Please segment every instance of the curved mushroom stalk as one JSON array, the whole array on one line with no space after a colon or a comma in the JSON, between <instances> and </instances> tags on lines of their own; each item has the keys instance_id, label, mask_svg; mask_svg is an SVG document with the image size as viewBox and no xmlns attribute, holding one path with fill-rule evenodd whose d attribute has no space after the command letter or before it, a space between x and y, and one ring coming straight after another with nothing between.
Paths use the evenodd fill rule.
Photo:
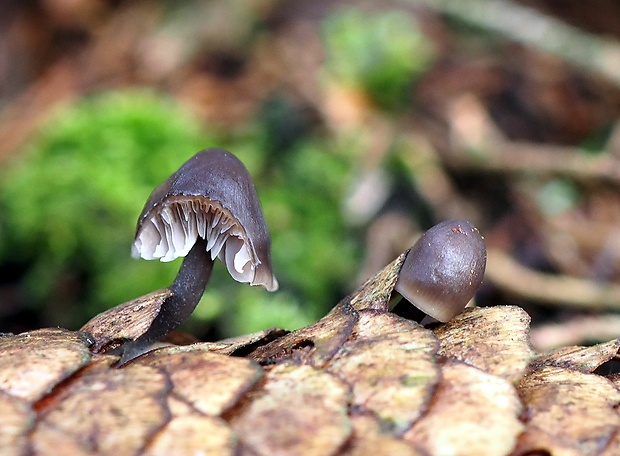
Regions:
<instances>
[{"instance_id":1,"label":"curved mushroom stalk","mask_svg":"<svg viewBox=\"0 0 620 456\"><path fill-rule=\"evenodd\" d=\"M153 343L180 326L192 313L201 299L212 272L214 261L207 250L207 242L200 238L190 250L184 260L174 281L168 288L172 293L162 305L160 312L154 320L148 330L136 340L124 344L114 351L121 355L119 366L149 350Z\"/></svg>"}]
</instances>

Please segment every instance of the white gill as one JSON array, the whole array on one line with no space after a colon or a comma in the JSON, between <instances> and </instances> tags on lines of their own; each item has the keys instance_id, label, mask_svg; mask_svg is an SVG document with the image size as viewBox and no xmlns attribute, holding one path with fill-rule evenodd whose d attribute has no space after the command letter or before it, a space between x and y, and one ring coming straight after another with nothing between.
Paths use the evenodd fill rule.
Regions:
<instances>
[{"instance_id":1,"label":"white gill","mask_svg":"<svg viewBox=\"0 0 620 456\"><path fill-rule=\"evenodd\" d=\"M254 278L254 270L259 263L257 259L252 261L253 257L251 248L244 238L244 233L232 217L220 209L209 204L196 201L189 200L175 202L163 206L160 211L155 211L148 220L144 221L132 247L133 256L149 260L158 259L163 262L168 262L180 257L186 256L195 243L198 236L207 240L207 249L210 253L212 259L218 257L227 267L234 279L243 282L252 282Z\"/></svg>"}]
</instances>

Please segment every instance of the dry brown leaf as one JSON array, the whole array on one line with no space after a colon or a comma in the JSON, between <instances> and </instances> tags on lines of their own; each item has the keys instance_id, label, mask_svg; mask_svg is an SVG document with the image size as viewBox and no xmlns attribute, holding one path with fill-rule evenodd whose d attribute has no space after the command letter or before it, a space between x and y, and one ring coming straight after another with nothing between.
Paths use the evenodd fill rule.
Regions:
<instances>
[{"instance_id":1,"label":"dry brown leaf","mask_svg":"<svg viewBox=\"0 0 620 456\"><path fill-rule=\"evenodd\" d=\"M442 378L434 394L427 412L405 435L406 440L433 455L449 456L453 455L492 456L502 456L508 454L514 446L523 426L519 418L522 407L517 393L513 385L507 380L487 373L463 363L448 360L442 367Z\"/></svg>"},{"instance_id":2,"label":"dry brown leaf","mask_svg":"<svg viewBox=\"0 0 620 456\"><path fill-rule=\"evenodd\" d=\"M617 354L620 347L620 339L615 339L611 341L587 347L578 346L562 347L541 355L534 359L532 365L532 369L536 370L546 366L553 366L571 369L586 373L593 373L598 367L614 358Z\"/></svg>"},{"instance_id":3,"label":"dry brown leaf","mask_svg":"<svg viewBox=\"0 0 620 456\"><path fill-rule=\"evenodd\" d=\"M353 390L352 406L360 409L374 412L393 433L403 433L424 412L430 399L431 394L439 378L439 369L434 360L438 345L437 341L432 332L415 323L390 313L380 313L370 310L360 311L360 316L352 337L334 357L327 369L348 384Z\"/></svg>"},{"instance_id":4,"label":"dry brown leaf","mask_svg":"<svg viewBox=\"0 0 620 456\"><path fill-rule=\"evenodd\" d=\"M584 455L597 455L603 450L612 437L620 428L620 417L616 409L620 401L620 393L611 382L600 376L552 366L545 366L524 377L518 385L519 392L526 408L526 434L534 430L548 433L551 444L543 449L553 454L557 441L557 447L573 449Z\"/></svg>"},{"instance_id":5,"label":"dry brown leaf","mask_svg":"<svg viewBox=\"0 0 620 456\"><path fill-rule=\"evenodd\" d=\"M245 406L231 417L230 423L240 439L242 446L259 455L267 456L286 455L327 456L336 454L350 436L351 425L347 415L347 408L350 392L348 387L334 376L309 366L300 366L281 364L267 370L262 387L248 396Z\"/></svg>"},{"instance_id":6,"label":"dry brown leaf","mask_svg":"<svg viewBox=\"0 0 620 456\"><path fill-rule=\"evenodd\" d=\"M528 314L520 308L515 306L498 306L489 308L474 308L468 309L447 323L437 327L434 331L440 342L439 354L471 365L491 374L499 376L513 382L521 378L534 354L528 338L530 318Z\"/></svg>"},{"instance_id":7,"label":"dry brown leaf","mask_svg":"<svg viewBox=\"0 0 620 456\"><path fill-rule=\"evenodd\" d=\"M1 421L0 432L0 455L14 455L16 456L28 454L28 437L31 430L34 425L36 416L30 407L28 403L23 400L4 393L0 392L0 417Z\"/></svg>"},{"instance_id":8,"label":"dry brown leaf","mask_svg":"<svg viewBox=\"0 0 620 456\"><path fill-rule=\"evenodd\" d=\"M259 380L262 374L262 370L259 365L248 359L231 357L224 355L201 350L199 344L193 346L164 348L153 351L140 358L136 359L133 364L153 367L161 370L166 373L171 382L176 396L189 404L197 410L207 415L218 416L231 407Z\"/></svg>"},{"instance_id":9,"label":"dry brown leaf","mask_svg":"<svg viewBox=\"0 0 620 456\"><path fill-rule=\"evenodd\" d=\"M89 340L85 335L60 329L43 329L12 336L4 336L0 338L0 390L12 395L34 402L48 393L59 383L73 374L88 363L90 359Z\"/></svg>"},{"instance_id":10,"label":"dry brown leaf","mask_svg":"<svg viewBox=\"0 0 620 456\"><path fill-rule=\"evenodd\" d=\"M80 330L94 337L94 343L91 347L92 353L99 353L128 341L134 341L144 334L149 328L159 313L164 302L172 295L172 291L167 288L153 292L112 308L96 316L84 325Z\"/></svg>"},{"instance_id":11,"label":"dry brown leaf","mask_svg":"<svg viewBox=\"0 0 620 456\"><path fill-rule=\"evenodd\" d=\"M110 369L111 357L105 357L102 361L91 364L72 379L56 394L37 404L39 419L31 436L33 446L36 454L92 454L117 456L122 455L136 455L140 453L145 444L168 420L165 397L169 393L170 385L164 374L157 369L145 366L131 365L123 369Z\"/></svg>"}]
</instances>

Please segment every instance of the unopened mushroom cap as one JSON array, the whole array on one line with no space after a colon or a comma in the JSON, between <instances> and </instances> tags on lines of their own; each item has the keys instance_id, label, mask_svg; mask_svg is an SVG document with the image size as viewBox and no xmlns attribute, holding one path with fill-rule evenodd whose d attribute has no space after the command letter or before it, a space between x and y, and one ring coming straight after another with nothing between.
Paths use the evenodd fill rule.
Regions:
<instances>
[{"instance_id":1,"label":"unopened mushroom cap","mask_svg":"<svg viewBox=\"0 0 620 456\"><path fill-rule=\"evenodd\" d=\"M274 291L279 287L271 268L270 248L271 242L258 197L251 176L241 161L230 152L220 149L208 149L198 153L187 161L171 176L151 193L138 220L136 234L132 250L133 256L149 260L156 259L166 262L187 255L199 236L207 241L207 249L213 259L219 257L235 280L265 287L268 291Z\"/></svg>"},{"instance_id":2,"label":"unopened mushroom cap","mask_svg":"<svg viewBox=\"0 0 620 456\"><path fill-rule=\"evenodd\" d=\"M442 322L447 321L460 313L475 294L482 281L486 265L486 247L482 236L472 224L463 220L449 220L436 225L424 233L408 253L394 289L412 304L430 316Z\"/></svg>"}]
</instances>

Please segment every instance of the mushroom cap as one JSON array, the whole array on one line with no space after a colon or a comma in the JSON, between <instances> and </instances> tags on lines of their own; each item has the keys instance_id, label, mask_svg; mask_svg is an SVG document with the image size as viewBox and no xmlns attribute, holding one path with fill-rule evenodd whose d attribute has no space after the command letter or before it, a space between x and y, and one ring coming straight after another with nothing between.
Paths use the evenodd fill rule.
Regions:
<instances>
[{"instance_id":1,"label":"mushroom cap","mask_svg":"<svg viewBox=\"0 0 620 456\"><path fill-rule=\"evenodd\" d=\"M472 224L463 220L449 220L438 224L426 231L409 251L401 269L395 289L412 304L430 316L442 322L446 322L461 312L477 291L482 281L486 265L486 247L482 236Z\"/></svg>"},{"instance_id":2,"label":"mushroom cap","mask_svg":"<svg viewBox=\"0 0 620 456\"><path fill-rule=\"evenodd\" d=\"M134 258L155 259L166 262L187 255L199 236L207 241L207 247L212 259L219 257L235 280L265 287L269 291L276 291L279 285L272 272L270 252L271 241L255 187L248 171L241 161L230 152L220 149L207 149L196 154L186 162L171 176L151 193L138 220L132 251Z\"/></svg>"}]
</instances>

